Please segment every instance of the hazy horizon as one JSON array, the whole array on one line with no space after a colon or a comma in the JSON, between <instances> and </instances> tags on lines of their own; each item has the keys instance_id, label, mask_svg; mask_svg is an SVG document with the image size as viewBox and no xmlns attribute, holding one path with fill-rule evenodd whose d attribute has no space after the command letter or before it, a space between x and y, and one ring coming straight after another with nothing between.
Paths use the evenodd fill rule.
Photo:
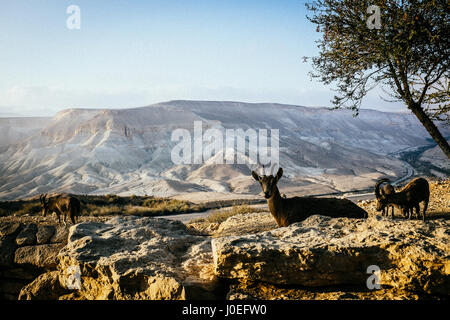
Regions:
<instances>
[{"instance_id":1,"label":"hazy horizon","mask_svg":"<svg viewBox=\"0 0 450 320\"><path fill-rule=\"evenodd\" d=\"M285 106L293 106L311 108L322 108L326 109L330 107L324 106L312 106L296 104L274 102L272 101L250 102L230 100L199 100L177 99L172 99L174 100L160 101L155 103L138 106L120 107L111 108L105 107L73 107L61 108L51 113L50 111L46 114L23 114L11 112L0 112L0 118L29 117L53 117L60 112L67 110L121 110L136 109L154 106L155 105L168 103L176 101L208 102L223 102L251 104L271 104ZM360 111L374 111L405 114L409 113L408 109L402 110L382 110L374 108L366 107L361 107ZM352 110L346 110L350 112Z\"/></svg>"}]
</instances>

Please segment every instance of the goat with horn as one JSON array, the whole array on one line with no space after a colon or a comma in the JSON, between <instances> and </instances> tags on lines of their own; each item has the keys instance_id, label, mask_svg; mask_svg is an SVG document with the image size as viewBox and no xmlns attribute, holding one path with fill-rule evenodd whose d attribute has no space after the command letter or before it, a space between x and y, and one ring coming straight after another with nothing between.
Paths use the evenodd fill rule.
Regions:
<instances>
[{"instance_id":1,"label":"goat with horn","mask_svg":"<svg viewBox=\"0 0 450 320\"><path fill-rule=\"evenodd\" d=\"M391 204L385 205L387 206L382 206L379 199L383 196L387 195L391 195L395 193L395 191L394 187L390 184L390 180L386 178L383 178L378 181L375 186L375 195L377 203L376 207L377 211L381 211L382 212L382 216L388 216L389 214L389 208L391 208L391 216L393 219L394 215L394 209L395 205ZM400 211L402 211L402 207L399 207Z\"/></svg>"},{"instance_id":2,"label":"goat with horn","mask_svg":"<svg viewBox=\"0 0 450 320\"><path fill-rule=\"evenodd\" d=\"M42 205L42 212L44 217L49 213L56 212L58 219L58 224L61 225L60 215L63 215L63 222L66 226L66 219L68 215L73 224L77 223L77 218L81 212L81 206L80 201L76 198L72 196L66 195L58 195L53 197L47 198L47 194L40 195L40 201Z\"/></svg>"},{"instance_id":3,"label":"goat with horn","mask_svg":"<svg viewBox=\"0 0 450 320\"><path fill-rule=\"evenodd\" d=\"M404 215L408 215L411 220L413 211L415 207L417 216L419 219L420 211L420 202L424 202L424 206L422 216L423 221L425 220L425 216L428 205L430 194L429 185L427 180L423 178L415 178L399 191L392 194L383 194L380 192L379 183L376 184L375 189L375 193L377 200L377 204L376 209L380 211L383 208L389 205L393 205L402 209Z\"/></svg>"},{"instance_id":4,"label":"goat with horn","mask_svg":"<svg viewBox=\"0 0 450 320\"><path fill-rule=\"evenodd\" d=\"M267 200L269 209L272 215L276 221L279 227L284 227L296 222L301 221L312 215L323 215L332 217L365 218L368 216L367 212L349 200L347 199L327 198L299 197L285 198L280 195L277 185L283 174L283 170L280 166L275 176L272 172L269 176L264 174L260 176L255 170L251 173L254 179L260 183L264 196Z\"/></svg>"}]
</instances>

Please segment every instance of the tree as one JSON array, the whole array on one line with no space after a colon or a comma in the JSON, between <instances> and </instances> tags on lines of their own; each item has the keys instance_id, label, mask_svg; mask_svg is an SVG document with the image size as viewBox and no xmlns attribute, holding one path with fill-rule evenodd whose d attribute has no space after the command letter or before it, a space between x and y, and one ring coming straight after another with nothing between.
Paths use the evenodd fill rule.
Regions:
<instances>
[{"instance_id":1,"label":"tree","mask_svg":"<svg viewBox=\"0 0 450 320\"><path fill-rule=\"evenodd\" d=\"M450 54L450 16L447 0L317 0L306 4L307 8L314 15L306 17L317 26L317 30L323 32L323 36L318 42L319 56L312 58L314 70L311 75L327 85L332 85L337 94L332 101L334 108L348 108L358 114L362 100L369 90L379 86L396 101L403 101L409 109L415 115L442 150L450 159L450 147L433 121L443 121L445 126L450 124L449 64Z\"/></svg>"}]
</instances>

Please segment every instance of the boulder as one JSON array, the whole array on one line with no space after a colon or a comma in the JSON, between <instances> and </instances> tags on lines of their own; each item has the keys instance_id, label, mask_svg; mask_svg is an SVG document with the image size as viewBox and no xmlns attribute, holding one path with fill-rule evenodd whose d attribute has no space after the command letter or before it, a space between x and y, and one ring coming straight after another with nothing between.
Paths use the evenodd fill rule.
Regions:
<instances>
[{"instance_id":1,"label":"boulder","mask_svg":"<svg viewBox=\"0 0 450 320\"><path fill-rule=\"evenodd\" d=\"M65 226L57 226L56 225L54 234L52 237L49 241L51 243L62 243L66 244L69 232L69 228Z\"/></svg>"},{"instance_id":2,"label":"boulder","mask_svg":"<svg viewBox=\"0 0 450 320\"><path fill-rule=\"evenodd\" d=\"M22 226L21 223L15 223L8 222L4 223L1 223L0 226L0 239L3 239L11 236L16 237L19 232L20 231Z\"/></svg>"},{"instance_id":3,"label":"boulder","mask_svg":"<svg viewBox=\"0 0 450 320\"><path fill-rule=\"evenodd\" d=\"M381 286L388 286L396 289L433 294L448 294L450 290L450 229L448 220L439 219L425 222L418 220L405 221L376 216L365 219L333 218L315 215L305 220L286 227L251 235L233 236L212 239L212 247L216 274L223 278L261 282L282 285L298 285L310 287L344 285L353 285L367 288L367 283L377 278ZM379 268L379 272L373 275L370 270L371 265Z\"/></svg>"},{"instance_id":4,"label":"boulder","mask_svg":"<svg viewBox=\"0 0 450 320\"><path fill-rule=\"evenodd\" d=\"M54 226L48 225L41 225L43 226L39 226L36 235L36 243L39 244L45 244L49 243L50 239L54 236L56 230Z\"/></svg>"},{"instance_id":5,"label":"boulder","mask_svg":"<svg viewBox=\"0 0 450 320\"><path fill-rule=\"evenodd\" d=\"M29 224L24 227L17 236L16 239L16 243L19 247L20 246L32 245L36 243L36 236L37 228L36 224Z\"/></svg>"},{"instance_id":6,"label":"boulder","mask_svg":"<svg viewBox=\"0 0 450 320\"><path fill-rule=\"evenodd\" d=\"M276 222L270 212L258 212L254 213L240 214L229 217L226 221L221 223L217 231L216 230L215 236L237 235L241 235L252 234L270 230L275 229L278 227Z\"/></svg>"},{"instance_id":7,"label":"boulder","mask_svg":"<svg viewBox=\"0 0 450 320\"><path fill-rule=\"evenodd\" d=\"M68 228L65 228L48 225L41 225L37 226L34 222L24 225L20 223L2 222L0 225L0 299L17 299L20 289L41 274L49 270L55 270L59 251L64 246L67 241Z\"/></svg>"},{"instance_id":8,"label":"boulder","mask_svg":"<svg viewBox=\"0 0 450 320\"><path fill-rule=\"evenodd\" d=\"M77 290L76 296L81 296L87 299L191 299L202 298L215 292L218 286L212 263L211 242L203 237L189 234L185 226L181 222L159 218L127 216L129 217L117 217L103 223L93 222L80 223L70 228L67 246L61 250L58 256L61 283L68 289Z\"/></svg>"},{"instance_id":9,"label":"boulder","mask_svg":"<svg viewBox=\"0 0 450 320\"><path fill-rule=\"evenodd\" d=\"M429 297L425 296L421 296L413 292L391 288L383 288L373 291L366 288L350 287L346 286L340 287L304 287L292 286L294 287L279 286L268 283L258 282L239 281L230 285L230 289L226 297L229 300L416 300Z\"/></svg>"},{"instance_id":10,"label":"boulder","mask_svg":"<svg viewBox=\"0 0 450 320\"><path fill-rule=\"evenodd\" d=\"M14 258L14 253L17 246L16 245L14 239L8 239L2 238L4 239L0 239L0 267L9 267L13 266Z\"/></svg>"},{"instance_id":11,"label":"boulder","mask_svg":"<svg viewBox=\"0 0 450 320\"><path fill-rule=\"evenodd\" d=\"M32 266L38 268L51 269L55 269L57 264L57 260L56 258L59 252L64 246L64 244L48 244L29 246L19 247L15 252L14 258L14 262L18 265L25 265Z\"/></svg>"},{"instance_id":12,"label":"boulder","mask_svg":"<svg viewBox=\"0 0 450 320\"><path fill-rule=\"evenodd\" d=\"M56 300L68 292L65 288L62 287L59 280L59 271L52 271L50 272L44 273L38 276L35 280L23 287L20 291L18 299L21 300Z\"/></svg>"},{"instance_id":13,"label":"boulder","mask_svg":"<svg viewBox=\"0 0 450 320\"><path fill-rule=\"evenodd\" d=\"M0 226L0 267L12 267L14 260L14 252L17 246L15 240L20 231L23 226L19 223L2 223Z\"/></svg>"}]
</instances>

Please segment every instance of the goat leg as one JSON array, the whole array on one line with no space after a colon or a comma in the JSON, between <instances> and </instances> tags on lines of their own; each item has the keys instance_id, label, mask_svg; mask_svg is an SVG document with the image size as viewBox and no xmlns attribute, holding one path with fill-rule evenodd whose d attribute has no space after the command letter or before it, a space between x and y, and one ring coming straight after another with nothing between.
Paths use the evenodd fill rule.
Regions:
<instances>
[{"instance_id":1,"label":"goat leg","mask_svg":"<svg viewBox=\"0 0 450 320\"><path fill-rule=\"evenodd\" d=\"M428 200L425 200L424 202L423 215L422 213L423 221L425 221L425 216L428 205Z\"/></svg>"}]
</instances>

